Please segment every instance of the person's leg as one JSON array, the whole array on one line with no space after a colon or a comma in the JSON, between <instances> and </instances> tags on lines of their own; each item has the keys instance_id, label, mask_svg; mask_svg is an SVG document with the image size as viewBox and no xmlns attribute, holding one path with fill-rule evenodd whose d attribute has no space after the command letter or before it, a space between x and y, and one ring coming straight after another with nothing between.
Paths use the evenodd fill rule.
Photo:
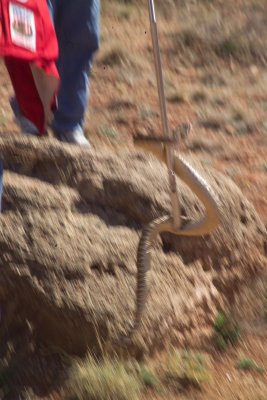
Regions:
<instances>
[{"instance_id":1,"label":"person's leg","mask_svg":"<svg viewBox=\"0 0 267 400\"><path fill-rule=\"evenodd\" d=\"M10 105L13 112L14 118L14 122L19 126L21 133L25 134L34 135L36 135L35 136L39 134L38 128L29 120L23 116L20 110L16 97L15 96L10 98Z\"/></svg>"},{"instance_id":2,"label":"person's leg","mask_svg":"<svg viewBox=\"0 0 267 400\"><path fill-rule=\"evenodd\" d=\"M38 128L33 122L26 118L20 107L18 99L15 93L9 100L10 106L13 112L14 122L19 126L21 133L29 135L39 136L40 133ZM14 70L14 63L16 66L16 70L20 72L16 73L23 79L25 73L28 74L28 68L25 67L26 61L20 60L16 60L16 63L12 62L11 66ZM34 103L36 100L36 94L32 91L27 90L19 89L25 99L27 99L27 103ZM48 6L50 8L51 16L53 16L55 9L56 11L57 0L47 0ZM6 57L6 63L8 62L7 69L12 59L10 56L8 60ZM28 80L28 76L26 80Z\"/></svg>"},{"instance_id":3,"label":"person's leg","mask_svg":"<svg viewBox=\"0 0 267 400\"><path fill-rule=\"evenodd\" d=\"M59 57L57 65L59 71L61 83L59 89L57 102L58 106L55 112L52 127L54 131L61 140L76 143L83 145L89 144L84 136L83 129L85 113L88 105L89 95L89 80L93 57L99 46L99 42L100 0L77 0L73 1L59 0L49 0L50 11L53 18L59 45Z\"/></svg>"}]
</instances>

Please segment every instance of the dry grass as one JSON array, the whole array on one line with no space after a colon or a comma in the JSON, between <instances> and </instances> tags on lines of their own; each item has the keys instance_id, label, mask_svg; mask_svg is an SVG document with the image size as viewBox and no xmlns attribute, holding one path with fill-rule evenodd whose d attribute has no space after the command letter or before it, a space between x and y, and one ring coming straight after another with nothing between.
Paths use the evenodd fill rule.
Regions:
<instances>
[{"instance_id":1,"label":"dry grass","mask_svg":"<svg viewBox=\"0 0 267 400\"><path fill-rule=\"evenodd\" d=\"M262 121L250 112L246 112L232 107L230 103L228 106L223 108L223 113L219 106L219 108L214 107L210 104L205 104L205 107L200 108L198 111L198 124L203 127L210 130L215 131L221 131L229 135L237 135L239 136L251 134L261 131L263 128L263 121Z\"/></svg>"},{"instance_id":2,"label":"dry grass","mask_svg":"<svg viewBox=\"0 0 267 400\"><path fill-rule=\"evenodd\" d=\"M209 361L206 355L201 353L195 353L191 351L180 351L176 349L172 349L169 353L169 355L166 367L166 376L168 385L174 389L182 390L190 386L200 389L202 384L209 380Z\"/></svg>"},{"instance_id":3,"label":"dry grass","mask_svg":"<svg viewBox=\"0 0 267 400\"><path fill-rule=\"evenodd\" d=\"M209 381L209 360L205 354L188 351L181 351L172 348L167 359L158 369L156 374L146 365L142 365L132 360L124 361L117 358L112 358L107 355L100 361L96 361L93 357L89 356L84 361L75 361L69 371L66 387L71 400L137 400L148 391L155 393L169 394L186 389L191 386L200 389L205 382Z\"/></svg>"},{"instance_id":4,"label":"dry grass","mask_svg":"<svg viewBox=\"0 0 267 400\"><path fill-rule=\"evenodd\" d=\"M187 102L187 98L186 98L185 94L184 94L177 90L171 90L173 91L168 91L170 92L166 94L166 98L169 103L177 103L175 104L183 103Z\"/></svg>"},{"instance_id":5,"label":"dry grass","mask_svg":"<svg viewBox=\"0 0 267 400\"><path fill-rule=\"evenodd\" d=\"M122 48L119 44L117 44L109 46L101 52L101 56L97 60L97 64L101 66L106 66L113 67L120 66L118 67L125 66L129 66L127 67L135 66L136 64L135 60L127 49Z\"/></svg>"},{"instance_id":6,"label":"dry grass","mask_svg":"<svg viewBox=\"0 0 267 400\"><path fill-rule=\"evenodd\" d=\"M99 134L104 137L110 140L114 140L119 138L120 134L120 132L113 126L107 125L103 125L99 127Z\"/></svg>"},{"instance_id":7,"label":"dry grass","mask_svg":"<svg viewBox=\"0 0 267 400\"><path fill-rule=\"evenodd\" d=\"M242 5L238 10L238 15L236 3L224 5L223 2L212 1L198 2L189 1L187 4L180 1L176 3L179 9L178 16L178 23L179 29L169 35L170 44L169 49L170 54L188 62L186 63L197 65L205 65L213 63L217 59L230 60L234 60L243 65L257 64L266 65L267 61L267 51L266 44L267 32L266 1L244 1Z\"/></svg>"},{"instance_id":8,"label":"dry grass","mask_svg":"<svg viewBox=\"0 0 267 400\"><path fill-rule=\"evenodd\" d=\"M72 399L83 400L138 400L141 393L141 384L136 374L133 373L134 368L129 368L129 365L117 359L104 358L102 361L98 362L89 356L83 361L79 361L74 364L69 373L68 388Z\"/></svg>"}]
</instances>

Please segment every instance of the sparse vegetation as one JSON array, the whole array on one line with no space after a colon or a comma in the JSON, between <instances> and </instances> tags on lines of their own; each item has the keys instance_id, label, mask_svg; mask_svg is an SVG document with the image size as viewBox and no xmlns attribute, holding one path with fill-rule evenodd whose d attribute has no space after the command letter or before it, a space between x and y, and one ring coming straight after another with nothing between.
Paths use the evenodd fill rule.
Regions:
<instances>
[{"instance_id":1,"label":"sparse vegetation","mask_svg":"<svg viewBox=\"0 0 267 400\"><path fill-rule=\"evenodd\" d=\"M224 312L220 311L217 316L214 323L214 340L216 347L222 351L226 350L229 345L236 345L241 338L241 329L239 325L235 319L231 316L224 313Z\"/></svg>"},{"instance_id":2,"label":"sparse vegetation","mask_svg":"<svg viewBox=\"0 0 267 400\"><path fill-rule=\"evenodd\" d=\"M196 90L192 95L191 98L193 102L197 103L206 102L208 99L207 95L204 91L200 90Z\"/></svg>"},{"instance_id":3,"label":"sparse vegetation","mask_svg":"<svg viewBox=\"0 0 267 400\"><path fill-rule=\"evenodd\" d=\"M159 385L159 381L155 374L145 366L141 366L140 370L139 371L139 377L141 381L141 382L145 387L153 389L157 389L157 388Z\"/></svg>"},{"instance_id":4,"label":"sparse vegetation","mask_svg":"<svg viewBox=\"0 0 267 400\"><path fill-rule=\"evenodd\" d=\"M124 111L119 111L115 117L116 122L119 124L127 124L128 120L128 116L126 112Z\"/></svg>"},{"instance_id":5,"label":"sparse vegetation","mask_svg":"<svg viewBox=\"0 0 267 400\"><path fill-rule=\"evenodd\" d=\"M169 354L166 371L166 376L168 384L175 389L179 391L189 386L200 388L203 383L208 381L209 377L208 364L208 358L205 354L199 353L195 353L191 351L184 350L180 351L176 349L172 349Z\"/></svg>"},{"instance_id":6,"label":"sparse vegetation","mask_svg":"<svg viewBox=\"0 0 267 400\"><path fill-rule=\"evenodd\" d=\"M233 60L243 65L255 64L266 65L267 57L265 42L265 38L267 34L266 24L264 18L264 5L259 3L255 6L248 2L243 2L245 3L242 10L242 23L240 18L239 24L233 23L234 13L231 15L229 3L226 6L229 10L226 14L222 3L221 7L216 10L213 6L211 2L189 2L188 7L181 7L180 18L180 30L170 35L172 44L168 50L174 54L177 54L183 61L199 65L207 65L212 63L219 59L228 61ZM234 3L230 6L234 7Z\"/></svg>"},{"instance_id":7,"label":"sparse vegetation","mask_svg":"<svg viewBox=\"0 0 267 400\"><path fill-rule=\"evenodd\" d=\"M259 373L264 373L265 371L266 370L262 367L258 366L256 362L250 358L246 358L244 357L239 360L236 365L237 369L243 370L246 371L255 371Z\"/></svg>"},{"instance_id":8,"label":"sparse vegetation","mask_svg":"<svg viewBox=\"0 0 267 400\"><path fill-rule=\"evenodd\" d=\"M111 359L106 357L101 361L98 362L89 355L84 361L79 361L75 363L70 370L67 388L71 393L72 399L83 400L103 400L107 399L112 400L138 400L141 392L141 384L137 375L129 371L126 363L117 359Z\"/></svg>"},{"instance_id":9,"label":"sparse vegetation","mask_svg":"<svg viewBox=\"0 0 267 400\"><path fill-rule=\"evenodd\" d=\"M258 120L253 116L238 109L231 110L227 109L222 113L219 109L214 108L210 106L212 105L208 104L203 106L198 112L199 116L199 122L200 126L213 131L221 131L228 134L239 136L247 135L252 134L261 130L262 122Z\"/></svg>"},{"instance_id":10,"label":"sparse vegetation","mask_svg":"<svg viewBox=\"0 0 267 400\"><path fill-rule=\"evenodd\" d=\"M223 115L214 113L214 114L209 115L205 115L202 117L200 117L199 121L200 125L207 129L210 129L214 131L224 130L227 124L227 119Z\"/></svg>"},{"instance_id":11,"label":"sparse vegetation","mask_svg":"<svg viewBox=\"0 0 267 400\"><path fill-rule=\"evenodd\" d=\"M142 120L146 120L151 118L158 114L150 107L152 106L146 105L141 105L139 108L139 115Z\"/></svg>"},{"instance_id":12,"label":"sparse vegetation","mask_svg":"<svg viewBox=\"0 0 267 400\"><path fill-rule=\"evenodd\" d=\"M147 389L160 393L181 391L190 386L201 389L202 385L209 380L209 360L207 355L184 350L183 351L173 348L170 352L167 361L163 363L156 374L144 364L140 364L135 361L124 361L106 356L102 360L97 361L89 355L84 361L75 361L70 370L67 385L67 390L71 395L71 399L84 400L89 398L92 400L102 400L106 399L115 400L138 400L143 392Z\"/></svg>"},{"instance_id":13,"label":"sparse vegetation","mask_svg":"<svg viewBox=\"0 0 267 400\"><path fill-rule=\"evenodd\" d=\"M110 139L115 139L119 137L120 135L120 134L116 128L112 126L108 126L104 125L106 126L101 126L99 129L99 134Z\"/></svg>"},{"instance_id":14,"label":"sparse vegetation","mask_svg":"<svg viewBox=\"0 0 267 400\"><path fill-rule=\"evenodd\" d=\"M166 98L168 102L173 103L182 103L186 102L186 99L184 95L177 90L175 91L173 91L166 95Z\"/></svg>"},{"instance_id":15,"label":"sparse vegetation","mask_svg":"<svg viewBox=\"0 0 267 400\"><path fill-rule=\"evenodd\" d=\"M102 11L107 14L111 14L115 17L120 21L122 22L126 20L127 21L131 20L137 16L138 16L139 12L139 8L134 6L134 2L130 1L116 1L102 0Z\"/></svg>"},{"instance_id":16,"label":"sparse vegetation","mask_svg":"<svg viewBox=\"0 0 267 400\"><path fill-rule=\"evenodd\" d=\"M128 50L127 50L123 48L118 44L119 45L115 45L111 46L110 43L107 49L102 51L98 59L97 57L97 62L100 66L117 67L127 66L128 67L135 66L136 62L131 55Z\"/></svg>"}]
</instances>

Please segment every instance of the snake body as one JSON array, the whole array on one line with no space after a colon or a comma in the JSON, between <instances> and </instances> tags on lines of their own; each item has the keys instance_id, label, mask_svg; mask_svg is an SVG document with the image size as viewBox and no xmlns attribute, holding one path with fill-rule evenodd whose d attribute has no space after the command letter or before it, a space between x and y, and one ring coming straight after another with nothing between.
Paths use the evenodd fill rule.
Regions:
<instances>
[{"instance_id":1,"label":"snake body","mask_svg":"<svg viewBox=\"0 0 267 400\"><path fill-rule=\"evenodd\" d=\"M172 217L167 215L156 219L152 221L143 229L139 243L137 255L137 276L136 299L134 322L127 335L124 340L130 340L140 325L142 317L145 307L148 294L149 284L149 275L151 260L151 253L152 245L159 233L168 232L180 236L200 236L208 234L218 227L220 220L220 202L210 186L196 170L180 156L174 155L174 172L196 195L205 207L206 211L205 215L200 221L187 224L181 228L175 230ZM135 143L143 148L152 152L158 159L166 164L166 150L164 144L143 139Z\"/></svg>"}]
</instances>

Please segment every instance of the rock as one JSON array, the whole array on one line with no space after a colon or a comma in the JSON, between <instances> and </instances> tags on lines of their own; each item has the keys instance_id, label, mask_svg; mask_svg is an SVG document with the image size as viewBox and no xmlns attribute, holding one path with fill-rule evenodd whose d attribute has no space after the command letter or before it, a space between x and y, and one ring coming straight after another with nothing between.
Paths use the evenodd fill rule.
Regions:
<instances>
[{"instance_id":1,"label":"rock","mask_svg":"<svg viewBox=\"0 0 267 400\"><path fill-rule=\"evenodd\" d=\"M0 151L10 172L5 173L4 211L0 218L0 266L1 270L0 297L4 327L10 325L14 319L26 319L31 322L37 339L47 344L60 347L72 354L82 354L88 349L96 352L101 341L113 341L122 333L128 330L132 322L135 304L136 268L136 254L141 228L155 217L168 213L170 205L168 192L166 168L151 156L138 153L116 155L107 152L80 149L54 140L16 137L1 135L0 140ZM218 172L203 167L195 158L186 157L209 182L221 200L223 214L220 228L210 236L195 238L183 238L163 233L152 252L151 289L141 327L129 348L135 355L143 355L159 349L169 340L187 344L190 337L196 340L210 325L219 307L232 305L238 298L239 289L249 284L255 274L266 267L266 230L252 206L233 182ZM201 215L202 207L185 185L177 181L183 216L189 219L196 219Z\"/></svg>"}]
</instances>

